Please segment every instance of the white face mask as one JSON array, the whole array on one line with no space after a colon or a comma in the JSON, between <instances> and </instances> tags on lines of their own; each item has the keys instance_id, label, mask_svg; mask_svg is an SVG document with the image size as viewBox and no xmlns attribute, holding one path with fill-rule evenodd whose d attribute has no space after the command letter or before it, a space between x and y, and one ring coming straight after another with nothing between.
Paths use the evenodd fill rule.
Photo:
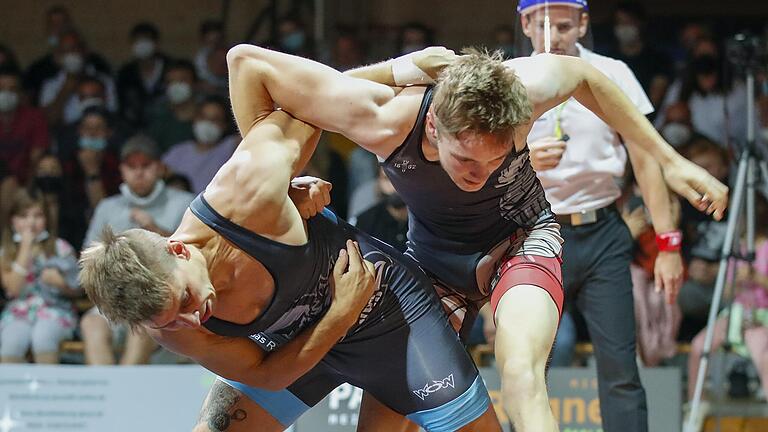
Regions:
<instances>
[{"instance_id":1,"label":"white face mask","mask_svg":"<svg viewBox=\"0 0 768 432\"><path fill-rule=\"evenodd\" d=\"M692 133L690 127L682 123L672 122L664 126L661 131L662 135L667 142L675 148L677 148L685 144L690 140Z\"/></svg>"},{"instance_id":2,"label":"white face mask","mask_svg":"<svg viewBox=\"0 0 768 432\"><path fill-rule=\"evenodd\" d=\"M139 59L146 59L152 56L155 52L156 45L155 42L149 39L138 39L133 45L132 49L135 57Z\"/></svg>"},{"instance_id":3,"label":"white face mask","mask_svg":"<svg viewBox=\"0 0 768 432\"><path fill-rule=\"evenodd\" d=\"M179 104L185 102L190 99L192 95L192 91L191 87L188 83L182 82L172 82L167 86L166 94L169 100L173 104Z\"/></svg>"},{"instance_id":4,"label":"white face mask","mask_svg":"<svg viewBox=\"0 0 768 432\"><path fill-rule=\"evenodd\" d=\"M0 112L10 112L15 110L18 105L18 95L16 92L8 90L0 91Z\"/></svg>"},{"instance_id":5,"label":"white face mask","mask_svg":"<svg viewBox=\"0 0 768 432\"><path fill-rule=\"evenodd\" d=\"M636 26L632 25L625 24L621 24L614 27L614 34L620 43L624 44L634 42L638 40L640 35L639 30Z\"/></svg>"},{"instance_id":6,"label":"white face mask","mask_svg":"<svg viewBox=\"0 0 768 432\"><path fill-rule=\"evenodd\" d=\"M64 70L68 73L73 74L78 73L82 70L84 62L83 58L80 54L76 53L69 53L64 55L62 59L62 66Z\"/></svg>"},{"instance_id":7,"label":"white face mask","mask_svg":"<svg viewBox=\"0 0 768 432\"><path fill-rule=\"evenodd\" d=\"M48 231L47 230L43 230L35 237L34 241L35 243L39 243L44 241L48 239L50 235ZM13 237L12 240L16 243L20 243L22 240L22 235L19 233L13 233Z\"/></svg>"},{"instance_id":8,"label":"white face mask","mask_svg":"<svg viewBox=\"0 0 768 432\"><path fill-rule=\"evenodd\" d=\"M213 122L208 120L197 120L193 126L193 132L195 137L198 142L209 144L218 142L223 132L219 126Z\"/></svg>"},{"instance_id":9,"label":"white face mask","mask_svg":"<svg viewBox=\"0 0 768 432\"><path fill-rule=\"evenodd\" d=\"M151 204L161 194L165 187L165 184L163 180L158 180L150 194L144 197L139 196L133 193L130 188L126 183L122 183L119 188L122 195L133 205L140 207L145 207Z\"/></svg>"}]
</instances>

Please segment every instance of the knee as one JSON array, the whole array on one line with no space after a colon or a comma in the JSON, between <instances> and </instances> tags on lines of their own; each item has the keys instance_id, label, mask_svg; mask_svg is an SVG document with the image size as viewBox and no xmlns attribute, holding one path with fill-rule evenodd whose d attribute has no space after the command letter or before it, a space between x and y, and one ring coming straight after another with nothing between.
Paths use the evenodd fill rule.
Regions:
<instances>
[{"instance_id":1,"label":"knee","mask_svg":"<svg viewBox=\"0 0 768 432\"><path fill-rule=\"evenodd\" d=\"M108 322L102 317L96 314L90 313L92 314L86 314L81 320L80 325L80 329L83 341L87 343L102 342L108 342L111 337L111 331Z\"/></svg>"},{"instance_id":2,"label":"knee","mask_svg":"<svg viewBox=\"0 0 768 432\"><path fill-rule=\"evenodd\" d=\"M503 391L505 399L511 397L520 400L526 400L547 394L546 393L544 365L538 366L535 363L509 359L501 365L501 374Z\"/></svg>"}]
</instances>

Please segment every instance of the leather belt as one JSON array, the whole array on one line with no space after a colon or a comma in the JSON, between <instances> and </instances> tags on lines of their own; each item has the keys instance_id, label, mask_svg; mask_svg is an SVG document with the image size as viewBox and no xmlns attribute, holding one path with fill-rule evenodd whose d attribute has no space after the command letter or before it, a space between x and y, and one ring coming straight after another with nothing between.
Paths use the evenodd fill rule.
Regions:
<instances>
[{"instance_id":1,"label":"leather belt","mask_svg":"<svg viewBox=\"0 0 768 432\"><path fill-rule=\"evenodd\" d=\"M594 210L562 215L556 215L556 219L559 224L564 225L577 226L591 224L603 219L617 211L615 204L608 205L609 206Z\"/></svg>"}]
</instances>

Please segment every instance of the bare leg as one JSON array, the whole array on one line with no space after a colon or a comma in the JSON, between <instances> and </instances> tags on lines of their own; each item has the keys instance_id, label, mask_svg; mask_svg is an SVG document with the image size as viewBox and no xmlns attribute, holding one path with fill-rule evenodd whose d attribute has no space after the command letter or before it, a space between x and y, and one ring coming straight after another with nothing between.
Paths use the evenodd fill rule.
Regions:
<instances>
[{"instance_id":1,"label":"bare leg","mask_svg":"<svg viewBox=\"0 0 768 432\"><path fill-rule=\"evenodd\" d=\"M381 403L374 397L365 391L361 404L357 432L373 432L380 431L403 432L419 432L418 426L400 414L394 411Z\"/></svg>"},{"instance_id":2,"label":"bare leg","mask_svg":"<svg viewBox=\"0 0 768 432\"><path fill-rule=\"evenodd\" d=\"M764 393L768 396L768 328L762 326L747 329L744 336L746 344L749 350L759 375Z\"/></svg>"},{"instance_id":3,"label":"bare leg","mask_svg":"<svg viewBox=\"0 0 768 432\"><path fill-rule=\"evenodd\" d=\"M6 356L8 357L4 357L0 358L0 363L7 363L12 364L27 363L27 359L20 357L14 357Z\"/></svg>"},{"instance_id":4,"label":"bare leg","mask_svg":"<svg viewBox=\"0 0 768 432\"><path fill-rule=\"evenodd\" d=\"M122 365L130 365L147 364L152 353L157 348L157 344L152 338L148 336L144 330L140 329L129 330L126 340L125 349L121 358L120 363Z\"/></svg>"},{"instance_id":5,"label":"bare leg","mask_svg":"<svg viewBox=\"0 0 768 432\"><path fill-rule=\"evenodd\" d=\"M502 391L505 409L518 432L558 432L558 426L550 407L545 381L545 367L556 333L559 314L557 307L548 293L540 287L529 285L518 285L505 292L498 305L496 313L497 331L495 343L496 357L502 380Z\"/></svg>"},{"instance_id":6,"label":"bare leg","mask_svg":"<svg viewBox=\"0 0 768 432\"><path fill-rule=\"evenodd\" d=\"M94 313L87 313L81 318L80 326L82 337L85 347L85 360L87 365L111 365L115 364L115 358L113 353L111 340L112 336L111 330L106 319L99 315Z\"/></svg>"},{"instance_id":7,"label":"bare leg","mask_svg":"<svg viewBox=\"0 0 768 432\"><path fill-rule=\"evenodd\" d=\"M251 432L255 431L272 432L282 432L287 428L281 424L265 410L242 393L221 381L216 380L203 404L197 424L192 432Z\"/></svg>"},{"instance_id":8,"label":"bare leg","mask_svg":"<svg viewBox=\"0 0 768 432\"><path fill-rule=\"evenodd\" d=\"M381 431L394 432L417 432L420 430L418 426L403 416L384 405L372 396L366 392L364 394L360 410L360 420L358 424L357 432L377 432ZM464 432L502 432L493 405L489 405L485 413L474 421L457 430Z\"/></svg>"},{"instance_id":9,"label":"bare leg","mask_svg":"<svg viewBox=\"0 0 768 432\"><path fill-rule=\"evenodd\" d=\"M706 328L694 337L691 346L691 350L688 361L688 400L691 400L695 391L696 379L698 373L699 365L703 350L706 334ZM726 336L727 318L719 318L714 324L715 325L711 350L712 352L721 346Z\"/></svg>"}]
</instances>

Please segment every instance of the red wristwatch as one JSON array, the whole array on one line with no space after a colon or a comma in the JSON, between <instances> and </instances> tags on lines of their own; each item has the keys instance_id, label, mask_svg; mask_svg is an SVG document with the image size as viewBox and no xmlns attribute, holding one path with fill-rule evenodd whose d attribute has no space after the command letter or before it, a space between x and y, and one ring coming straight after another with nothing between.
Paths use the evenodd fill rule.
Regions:
<instances>
[{"instance_id":1,"label":"red wristwatch","mask_svg":"<svg viewBox=\"0 0 768 432\"><path fill-rule=\"evenodd\" d=\"M680 251L682 243L682 233L678 230L657 234L655 238L659 252L676 252Z\"/></svg>"}]
</instances>

